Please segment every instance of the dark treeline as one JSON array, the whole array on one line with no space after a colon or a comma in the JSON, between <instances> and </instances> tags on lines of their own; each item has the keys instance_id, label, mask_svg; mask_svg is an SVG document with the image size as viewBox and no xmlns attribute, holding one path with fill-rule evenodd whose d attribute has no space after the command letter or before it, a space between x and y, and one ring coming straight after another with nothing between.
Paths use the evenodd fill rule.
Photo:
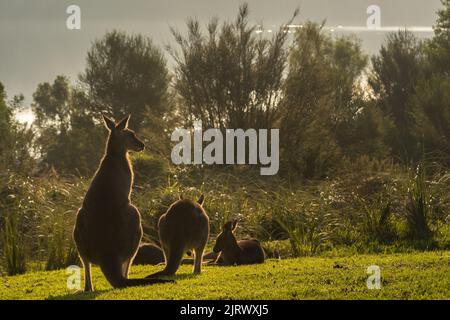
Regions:
<instances>
[{"instance_id":1,"label":"dark treeline","mask_svg":"<svg viewBox=\"0 0 450 320\"><path fill-rule=\"evenodd\" d=\"M270 38L258 35L248 21L248 7L242 5L235 21L223 22L213 18L204 29L196 20L187 20L187 35L172 29L176 45L166 48L176 62L174 70L169 70L162 50L145 36L113 31L95 41L87 54L86 67L74 85L66 76L58 76L52 83L40 83L33 95L32 110L36 119L30 130L22 126L14 119L13 113L23 107L23 97L16 95L10 102L0 85L0 169L24 172L40 172L52 169L62 173L88 175L93 172L103 151L97 146L102 145L105 134L101 126L100 115L104 113L118 118L128 113L133 113L131 126L149 141L150 153L167 157L170 153L170 131L177 125L190 126L195 119L201 119L204 127L229 128L281 128L281 173L306 178L321 178L331 175L348 161L364 155L376 159L392 158L401 163L413 164L425 156L437 159L445 166L449 165L450 143L450 29L450 2L445 0L434 27L435 33L431 39L421 41L408 31L389 34L377 55L369 58L361 49L360 41L352 36L331 37L319 24L308 22L292 36L282 28Z\"/></svg>"}]
</instances>

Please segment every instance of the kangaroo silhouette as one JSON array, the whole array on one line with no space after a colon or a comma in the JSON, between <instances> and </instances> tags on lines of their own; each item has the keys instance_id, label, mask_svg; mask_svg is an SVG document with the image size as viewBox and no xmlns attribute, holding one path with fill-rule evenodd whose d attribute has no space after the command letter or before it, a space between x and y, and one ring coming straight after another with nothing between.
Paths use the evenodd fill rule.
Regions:
<instances>
[{"instance_id":1,"label":"kangaroo silhouette","mask_svg":"<svg viewBox=\"0 0 450 320\"><path fill-rule=\"evenodd\" d=\"M102 116L109 133L105 154L86 194L82 205L77 214L73 235L84 269L85 284L84 291L94 291L91 275L91 264L99 265L106 278L113 287L118 288L166 282L168 280L154 279L129 279L128 275L131 263L138 249L142 236L140 214L137 208L131 204L130 198L133 180L133 171L128 155L128 151L134 151L141 152L144 148L144 143L138 139L133 131L127 128L130 115L124 118L116 124L112 119Z\"/></svg>"},{"instance_id":2,"label":"kangaroo silhouette","mask_svg":"<svg viewBox=\"0 0 450 320\"><path fill-rule=\"evenodd\" d=\"M183 256L185 252L192 249L194 252L194 267L193 272L197 274L201 273L203 254L209 235L209 219L205 211L202 206L205 197L201 195L197 202L186 199L181 199L172 204L166 213L161 216L158 223L160 241L164 252L166 264L165 268L161 271L146 277L151 278L164 275L174 275L180 266Z\"/></svg>"},{"instance_id":3,"label":"kangaroo silhouette","mask_svg":"<svg viewBox=\"0 0 450 320\"><path fill-rule=\"evenodd\" d=\"M217 237L213 252L220 253L216 261L218 265L234 265L255 264L259 264L265 262L265 253L259 241L255 239L241 240L237 240L234 233L237 227L237 220L230 221L225 224L221 233Z\"/></svg>"},{"instance_id":4,"label":"kangaroo silhouette","mask_svg":"<svg viewBox=\"0 0 450 320\"><path fill-rule=\"evenodd\" d=\"M164 254L161 248L154 244L144 243L140 245L136 255L133 261L133 265L156 265L165 262Z\"/></svg>"}]
</instances>

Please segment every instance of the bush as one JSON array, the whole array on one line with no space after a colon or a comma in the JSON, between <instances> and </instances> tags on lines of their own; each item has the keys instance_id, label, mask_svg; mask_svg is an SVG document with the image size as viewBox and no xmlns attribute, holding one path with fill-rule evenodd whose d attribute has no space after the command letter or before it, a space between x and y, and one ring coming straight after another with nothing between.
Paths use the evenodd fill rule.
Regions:
<instances>
[{"instance_id":1,"label":"bush","mask_svg":"<svg viewBox=\"0 0 450 320\"><path fill-rule=\"evenodd\" d=\"M429 225L430 213L431 209L429 204L430 198L427 192L425 177L425 171L422 165L418 165L413 179L411 179L410 187L408 191L408 198L406 204L406 218L408 229L408 235L411 240L430 240L433 236Z\"/></svg>"},{"instance_id":2,"label":"bush","mask_svg":"<svg viewBox=\"0 0 450 320\"><path fill-rule=\"evenodd\" d=\"M146 185L157 186L164 182L166 178L169 173L169 167L165 159L153 157L145 153L135 153L131 158L135 174L135 184L139 186Z\"/></svg>"},{"instance_id":3,"label":"bush","mask_svg":"<svg viewBox=\"0 0 450 320\"><path fill-rule=\"evenodd\" d=\"M11 276L18 274L22 274L26 272L26 264L25 247L24 240L21 228L21 224L22 222L20 217L17 213L13 211L6 215L4 222L3 230L1 239L2 241L2 250L6 268L7 274Z\"/></svg>"},{"instance_id":4,"label":"bush","mask_svg":"<svg viewBox=\"0 0 450 320\"><path fill-rule=\"evenodd\" d=\"M285 202L279 204L279 211L276 215L276 220L284 231L289 239L294 256L309 255L315 254L324 243L332 237L333 227L336 222L333 212L325 210L323 201L320 198L318 199L309 194L303 194L302 199L298 202L298 198L294 198L297 203L296 207L287 207Z\"/></svg>"},{"instance_id":5,"label":"bush","mask_svg":"<svg viewBox=\"0 0 450 320\"><path fill-rule=\"evenodd\" d=\"M392 218L391 203L382 203L382 202L375 206L371 206L367 204L364 200L360 200L361 205L363 213L363 216L361 226L361 237L367 239L365 240L369 242L373 241L381 243L389 243L393 242L396 238L396 232L394 227L392 223Z\"/></svg>"}]
</instances>

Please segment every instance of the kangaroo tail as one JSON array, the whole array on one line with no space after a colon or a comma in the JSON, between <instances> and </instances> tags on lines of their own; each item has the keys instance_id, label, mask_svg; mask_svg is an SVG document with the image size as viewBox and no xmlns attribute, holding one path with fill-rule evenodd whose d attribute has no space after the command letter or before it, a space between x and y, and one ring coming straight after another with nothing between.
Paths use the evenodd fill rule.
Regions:
<instances>
[{"instance_id":1,"label":"kangaroo tail","mask_svg":"<svg viewBox=\"0 0 450 320\"><path fill-rule=\"evenodd\" d=\"M155 279L156 278L148 279L129 279L123 276L120 263L113 263L104 263L100 265L102 271L106 278L109 282L114 288L122 288L134 286L142 286L160 283L174 282L173 280Z\"/></svg>"},{"instance_id":2,"label":"kangaroo tail","mask_svg":"<svg viewBox=\"0 0 450 320\"><path fill-rule=\"evenodd\" d=\"M145 278L147 279L152 279L161 276L167 276L174 275L178 269L181 263L183 256L185 250L183 245L181 244L172 244L169 249L168 252L165 252L166 258L166 264L165 269L161 271L150 275Z\"/></svg>"}]
</instances>

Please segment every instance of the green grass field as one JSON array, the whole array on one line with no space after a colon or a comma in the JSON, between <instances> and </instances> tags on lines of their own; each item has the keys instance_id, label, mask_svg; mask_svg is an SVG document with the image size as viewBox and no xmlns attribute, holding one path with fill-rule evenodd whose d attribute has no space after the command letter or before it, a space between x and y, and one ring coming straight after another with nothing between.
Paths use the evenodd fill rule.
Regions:
<instances>
[{"instance_id":1,"label":"green grass field","mask_svg":"<svg viewBox=\"0 0 450 320\"><path fill-rule=\"evenodd\" d=\"M314 257L280 260L268 260L265 264L257 266L224 267L206 266L200 276L192 276L190 266L183 266L175 277L176 283L143 287L138 287L116 290L109 285L98 268L94 268L94 284L97 292L88 294L74 292L67 288L68 275L65 270L46 272L38 272L10 277L3 277L0 286L0 299L450 299L450 252L446 251L382 255L362 255L338 258ZM368 276L367 267L371 265L378 265L381 269L381 289L368 289L366 283ZM162 268L160 267L141 266L132 268L131 277L142 277Z\"/></svg>"}]
</instances>

